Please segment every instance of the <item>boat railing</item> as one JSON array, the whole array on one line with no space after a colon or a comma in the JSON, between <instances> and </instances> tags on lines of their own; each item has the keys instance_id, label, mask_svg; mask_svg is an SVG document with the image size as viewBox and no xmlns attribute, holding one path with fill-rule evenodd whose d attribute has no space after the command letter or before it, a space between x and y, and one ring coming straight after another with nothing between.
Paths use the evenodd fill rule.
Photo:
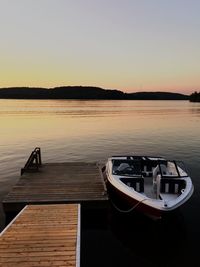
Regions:
<instances>
[{"instance_id":1,"label":"boat railing","mask_svg":"<svg viewBox=\"0 0 200 267\"><path fill-rule=\"evenodd\" d=\"M41 149L38 147L36 147L31 153L28 159L23 168L21 168L21 175L23 175L23 173L28 172L34 172L39 170L39 166L40 167L42 166L41 153Z\"/></svg>"}]
</instances>

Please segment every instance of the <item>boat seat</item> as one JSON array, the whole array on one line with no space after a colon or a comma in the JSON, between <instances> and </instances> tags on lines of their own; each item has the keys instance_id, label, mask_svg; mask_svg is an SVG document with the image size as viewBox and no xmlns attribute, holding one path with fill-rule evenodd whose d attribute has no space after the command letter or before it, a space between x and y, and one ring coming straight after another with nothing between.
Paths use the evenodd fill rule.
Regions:
<instances>
[{"instance_id":1,"label":"boat seat","mask_svg":"<svg viewBox=\"0 0 200 267\"><path fill-rule=\"evenodd\" d=\"M184 189L186 185L185 182L186 184L185 180L179 179L163 178L161 178L160 183L160 193L163 193L178 194L176 193L180 194L182 189Z\"/></svg>"},{"instance_id":2,"label":"boat seat","mask_svg":"<svg viewBox=\"0 0 200 267\"><path fill-rule=\"evenodd\" d=\"M143 177L152 177L153 173L152 170L152 165L151 167L148 163L147 165L143 164L142 165L142 169L141 173Z\"/></svg>"},{"instance_id":3,"label":"boat seat","mask_svg":"<svg viewBox=\"0 0 200 267\"><path fill-rule=\"evenodd\" d=\"M118 166L117 171L123 171L125 169L130 167L131 166L127 163L122 163Z\"/></svg>"},{"instance_id":4,"label":"boat seat","mask_svg":"<svg viewBox=\"0 0 200 267\"><path fill-rule=\"evenodd\" d=\"M128 186L132 188L136 191L142 193L140 192L144 192L144 178L140 177L142 178L126 178L122 177L124 178L120 178L121 181Z\"/></svg>"}]
</instances>

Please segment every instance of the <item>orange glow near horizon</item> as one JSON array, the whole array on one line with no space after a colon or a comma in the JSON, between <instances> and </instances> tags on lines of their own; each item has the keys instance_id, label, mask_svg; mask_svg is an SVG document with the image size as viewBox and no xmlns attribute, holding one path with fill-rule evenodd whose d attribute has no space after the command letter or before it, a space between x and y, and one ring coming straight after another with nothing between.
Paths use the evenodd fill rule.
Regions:
<instances>
[{"instance_id":1,"label":"orange glow near horizon","mask_svg":"<svg viewBox=\"0 0 200 267\"><path fill-rule=\"evenodd\" d=\"M50 88L60 86L94 86L106 89L116 89L126 92L149 91L164 91L190 94L195 91L200 91L200 69L199 64L200 52L199 18L200 2L193 0L181 4L176 0L171 3L163 1L136 1L118 2L111 0L109 2L104 0L100 1L83 0L71 1L59 1L45 0L41 2L20 0L18 1L5 1L1 4L0 18L1 41L0 46L0 87L43 87Z\"/></svg>"}]
</instances>

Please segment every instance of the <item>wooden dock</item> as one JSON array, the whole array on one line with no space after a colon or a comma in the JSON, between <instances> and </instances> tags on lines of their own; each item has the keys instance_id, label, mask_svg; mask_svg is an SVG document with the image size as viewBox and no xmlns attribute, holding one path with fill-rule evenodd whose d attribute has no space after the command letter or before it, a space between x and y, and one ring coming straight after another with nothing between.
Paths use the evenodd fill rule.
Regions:
<instances>
[{"instance_id":1,"label":"wooden dock","mask_svg":"<svg viewBox=\"0 0 200 267\"><path fill-rule=\"evenodd\" d=\"M4 230L0 235L0 266L5 267L26 267L55 266L60 267L65 266L76 267L80 267L80 205L76 204L65 204L61 205L27 205L18 215Z\"/></svg>"},{"instance_id":2,"label":"wooden dock","mask_svg":"<svg viewBox=\"0 0 200 267\"><path fill-rule=\"evenodd\" d=\"M25 205L32 204L46 204L81 203L84 208L84 204L91 205L97 207L102 205L107 202L108 198L100 167L95 163L67 162L69 163L50 163L42 164L38 170L33 172L25 172L19 179L17 183L3 200L3 206L6 215L19 212Z\"/></svg>"}]
</instances>

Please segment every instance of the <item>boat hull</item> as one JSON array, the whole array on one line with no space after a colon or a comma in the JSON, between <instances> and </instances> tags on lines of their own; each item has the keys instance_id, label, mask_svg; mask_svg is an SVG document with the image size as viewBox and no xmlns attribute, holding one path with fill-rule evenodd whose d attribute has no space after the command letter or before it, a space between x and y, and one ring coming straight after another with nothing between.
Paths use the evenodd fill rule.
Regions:
<instances>
[{"instance_id":1,"label":"boat hull","mask_svg":"<svg viewBox=\"0 0 200 267\"><path fill-rule=\"evenodd\" d=\"M157 209L146 204L142 202L139 203L138 200L131 197L127 195L114 186L107 180L106 183L108 192L110 196L110 199L114 207L120 212L125 212L123 213L130 212L138 212L147 216L155 220L160 219L165 215L167 214L167 211Z\"/></svg>"},{"instance_id":2,"label":"boat hull","mask_svg":"<svg viewBox=\"0 0 200 267\"><path fill-rule=\"evenodd\" d=\"M180 161L179 166L176 161L169 160L159 157L135 156L114 156L109 158L106 164L102 169L103 175L107 185L108 192L110 196L110 200L115 208L124 213L138 211L152 218L158 219L177 211L181 205L189 199L193 193L194 188L191 179L185 170L183 163L183 168ZM123 203L123 207L121 209L121 203Z\"/></svg>"}]
</instances>

